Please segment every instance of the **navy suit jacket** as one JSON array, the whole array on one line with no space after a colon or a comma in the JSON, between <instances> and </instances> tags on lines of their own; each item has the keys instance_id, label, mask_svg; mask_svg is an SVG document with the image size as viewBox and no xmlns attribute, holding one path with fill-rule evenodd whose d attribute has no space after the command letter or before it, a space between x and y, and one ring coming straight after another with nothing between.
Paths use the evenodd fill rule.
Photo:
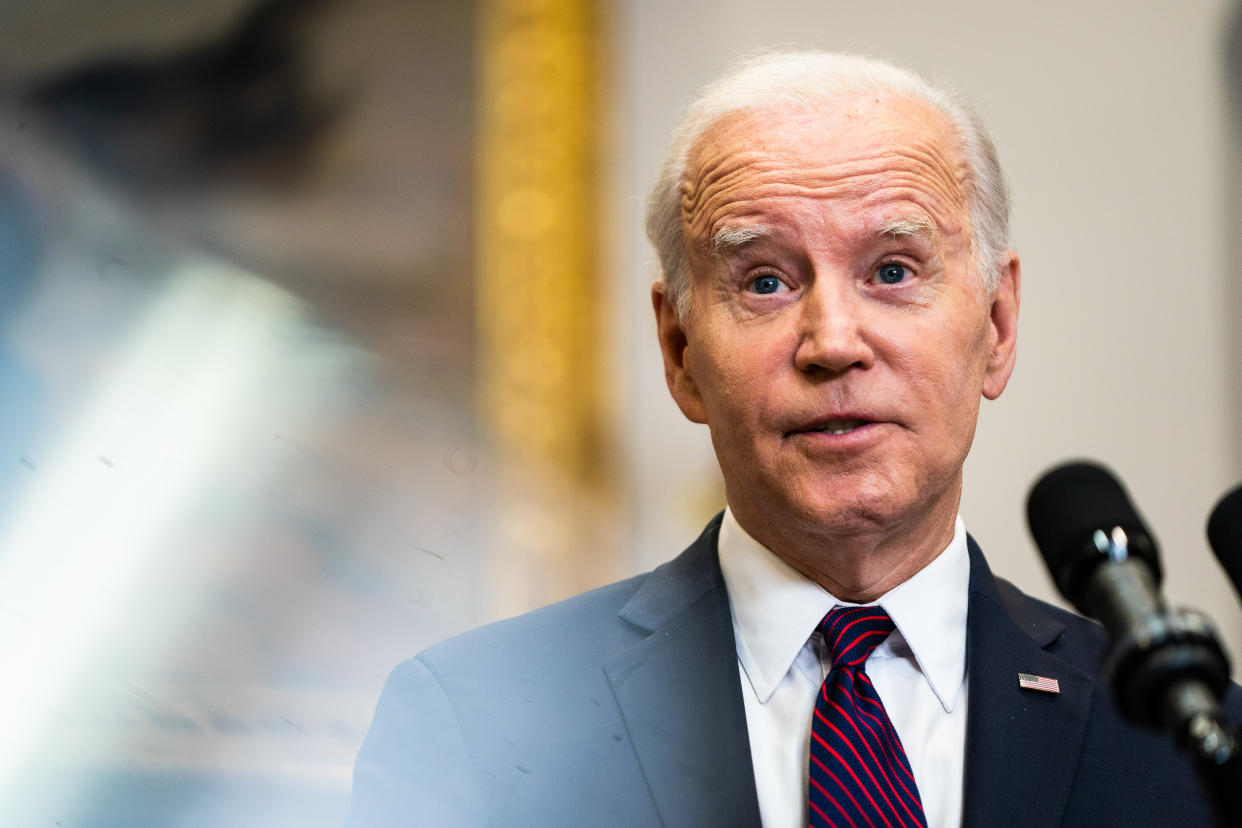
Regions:
<instances>
[{"instance_id":1,"label":"navy suit jacket","mask_svg":"<svg viewBox=\"0 0 1242 828\"><path fill-rule=\"evenodd\" d=\"M356 828L379 826L756 826L760 824L728 597L716 556L719 516L681 556L653 571L451 639L398 666L388 681L356 764L349 826ZM971 826L1209 826L1209 813L1192 768L1164 735L1132 726L1121 719L1097 673L1105 640L1100 626L1034 599L992 574L972 538L968 620L968 707L963 825ZM1062 692L1057 696L1019 688L1018 672L1057 678ZM1232 688L1231 712L1240 710L1238 688Z\"/></svg>"}]
</instances>

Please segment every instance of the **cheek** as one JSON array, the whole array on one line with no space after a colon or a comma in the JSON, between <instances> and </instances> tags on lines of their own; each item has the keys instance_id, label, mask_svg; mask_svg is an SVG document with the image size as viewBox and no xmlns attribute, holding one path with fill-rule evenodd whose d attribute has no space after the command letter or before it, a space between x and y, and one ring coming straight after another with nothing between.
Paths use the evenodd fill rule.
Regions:
<instances>
[{"instance_id":1,"label":"cheek","mask_svg":"<svg viewBox=\"0 0 1242 828\"><path fill-rule=\"evenodd\" d=\"M944 403L949 419L946 427L964 434L966 441L970 440L974 433L990 348L989 343L989 326L983 324L971 329L961 331L953 345L955 349L949 352L956 356L942 367Z\"/></svg>"},{"instance_id":2,"label":"cheek","mask_svg":"<svg viewBox=\"0 0 1242 828\"><path fill-rule=\"evenodd\" d=\"M943 426L951 429L969 426L973 429L973 417L965 413L977 409L981 395L988 350L988 329L987 325L967 327L942 320L942 324L923 328L905 340L905 347L900 348L900 371L909 379L915 399L928 408L928 413L939 411L944 419Z\"/></svg>"},{"instance_id":3,"label":"cheek","mask_svg":"<svg viewBox=\"0 0 1242 828\"><path fill-rule=\"evenodd\" d=\"M748 341L744 337L733 336L704 341L688 355L688 364L695 377L714 431L747 423L752 427L763 419L765 407L772 402L764 391L771 386L771 379L779 368L779 355L770 340ZM731 442L736 442L741 435L730 434Z\"/></svg>"}]
</instances>

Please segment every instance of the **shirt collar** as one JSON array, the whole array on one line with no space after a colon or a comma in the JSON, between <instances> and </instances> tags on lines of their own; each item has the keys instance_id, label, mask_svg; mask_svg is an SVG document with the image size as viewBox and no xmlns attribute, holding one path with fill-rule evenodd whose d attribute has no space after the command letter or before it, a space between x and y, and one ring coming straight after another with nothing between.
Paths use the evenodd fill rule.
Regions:
<instances>
[{"instance_id":1,"label":"shirt collar","mask_svg":"<svg viewBox=\"0 0 1242 828\"><path fill-rule=\"evenodd\" d=\"M731 605L738 657L760 703L767 703L825 614L835 606L853 604L839 600L778 558L749 535L726 508L718 543L719 558ZM880 648L900 655L906 646L946 712L953 711L966 670L966 627L969 562L964 524L958 516L953 539L945 550L916 574L875 601L887 611L897 629Z\"/></svg>"}]
</instances>

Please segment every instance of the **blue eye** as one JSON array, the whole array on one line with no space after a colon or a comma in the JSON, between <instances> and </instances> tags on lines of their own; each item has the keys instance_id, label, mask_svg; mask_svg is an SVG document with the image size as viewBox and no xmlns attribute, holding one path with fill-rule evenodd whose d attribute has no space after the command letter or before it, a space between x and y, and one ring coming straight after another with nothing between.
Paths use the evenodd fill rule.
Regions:
<instances>
[{"instance_id":1,"label":"blue eye","mask_svg":"<svg viewBox=\"0 0 1242 828\"><path fill-rule=\"evenodd\" d=\"M880 266L877 272L878 279L881 283L890 285L902 283L909 275L909 270L903 265L895 263L889 263Z\"/></svg>"},{"instance_id":2,"label":"blue eye","mask_svg":"<svg viewBox=\"0 0 1242 828\"><path fill-rule=\"evenodd\" d=\"M782 288L782 283L780 279L773 275L763 275L755 279L751 286L752 291L759 294L772 294L777 292Z\"/></svg>"}]
</instances>

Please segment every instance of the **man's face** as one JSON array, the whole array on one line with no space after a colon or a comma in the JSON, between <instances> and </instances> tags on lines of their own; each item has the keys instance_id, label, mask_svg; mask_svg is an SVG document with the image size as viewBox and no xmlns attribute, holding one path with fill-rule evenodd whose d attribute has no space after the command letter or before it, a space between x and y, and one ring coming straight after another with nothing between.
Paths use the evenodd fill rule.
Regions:
<instances>
[{"instance_id":1,"label":"man's face","mask_svg":"<svg viewBox=\"0 0 1242 828\"><path fill-rule=\"evenodd\" d=\"M732 509L752 534L849 535L951 530L960 495L961 468L973 438L980 398L1000 395L1013 368L1017 315L1018 261L1012 256L992 297L974 267L964 168L943 116L921 102L849 94L827 109L738 115L713 126L691 151L682 215L692 269L692 312L681 321L658 289L653 293L670 390L689 419L708 423Z\"/></svg>"}]
</instances>

